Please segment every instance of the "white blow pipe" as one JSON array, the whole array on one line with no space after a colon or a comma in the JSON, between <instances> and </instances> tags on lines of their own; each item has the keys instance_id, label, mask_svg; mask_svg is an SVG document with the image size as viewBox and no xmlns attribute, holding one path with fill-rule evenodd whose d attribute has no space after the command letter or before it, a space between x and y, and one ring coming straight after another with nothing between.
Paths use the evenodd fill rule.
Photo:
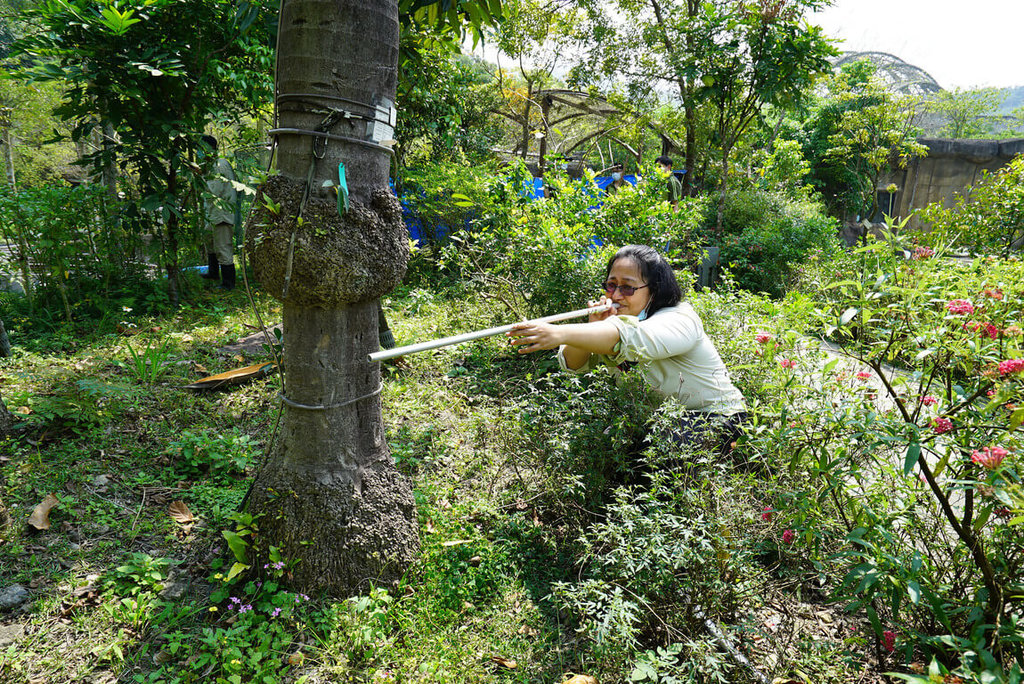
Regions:
<instances>
[{"instance_id":1,"label":"white blow pipe","mask_svg":"<svg viewBox=\"0 0 1024 684\"><path fill-rule=\"evenodd\" d=\"M405 355L439 348L462 343L508 332L521 323L516 323L493 328L485 329L425 342L375 352L368 355L369 362L377 362ZM618 307L615 303L607 303L601 305L553 315L523 322L536 323L548 323L561 321L601 312Z\"/></svg>"}]
</instances>

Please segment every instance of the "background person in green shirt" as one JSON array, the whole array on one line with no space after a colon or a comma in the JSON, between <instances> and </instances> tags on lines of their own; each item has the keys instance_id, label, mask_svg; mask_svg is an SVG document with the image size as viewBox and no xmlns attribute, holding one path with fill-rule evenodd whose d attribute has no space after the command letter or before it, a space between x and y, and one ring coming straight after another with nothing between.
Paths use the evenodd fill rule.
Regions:
<instances>
[{"instance_id":1,"label":"background person in green shirt","mask_svg":"<svg viewBox=\"0 0 1024 684\"><path fill-rule=\"evenodd\" d=\"M682 182L674 175L673 170L672 159L667 156L659 156L655 161L659 168L667 177L666 199L673 206L673 211L677 212L680 201L682 197Z\"/></svg>"}]
</instances>

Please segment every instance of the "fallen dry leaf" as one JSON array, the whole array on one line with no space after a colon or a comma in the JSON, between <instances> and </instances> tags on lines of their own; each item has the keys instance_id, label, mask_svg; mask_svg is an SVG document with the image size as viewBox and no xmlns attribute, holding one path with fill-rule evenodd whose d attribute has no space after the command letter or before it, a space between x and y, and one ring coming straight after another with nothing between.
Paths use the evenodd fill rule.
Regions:
<instances>
[{"instance_id":1,"label":"fallen dry leaf","mask_svg":"<svg viewBox=\"0 0 1024 684\"><path fill-rule=\"evenodd\" d=\"M57 505L60 501L52 494L48 494L41 503L36 506L27 523L38 530L48 530L50 527L49 514L51 509Z\"/></svg>"},{"instance_id":2,"label":"fallen dry leaf","mask_svg":"<svg viewBox=\"0 0 1024 684\"><path fill-rule=\"evenodd\" d=\"M463 539L461 540L453 540L441 543L443 547L448 547L472 543L473 539Z\"/></svg>"},{"instance_id":3,"label":"fallen dry leaf","mask_svg":"<svg viewBox=\"0 0 1024 684\"><path fill-rule=\"evenodd\" d=\"M185 502L181 501L175 501L170 504L168 510L171 517L177 522L183 525L189 523L194 522L195 519L193 515Z\"/></svg>"},{"instance_id":4,"label":"fallen dry leaf","mask_svg":"<svg viewBox=\"0 0 1024 684\"><path fill-rule=\"evenodd\" d=\"M564 680L562 684L598 684L597 678L587 675L571 675L569 678Z\"/></svg>"},{"instance_id":5,"label":"fallen dry leaf","mask_svg":"<svg viewBox=\"0 0 1024 684\"><path fill-rule=\"evenodd\" d=\"M508 669L517 669L517 662L514 660L509 660L499 656L491 656L490 659L492 662Z\"/></svg>"}]
</instances>

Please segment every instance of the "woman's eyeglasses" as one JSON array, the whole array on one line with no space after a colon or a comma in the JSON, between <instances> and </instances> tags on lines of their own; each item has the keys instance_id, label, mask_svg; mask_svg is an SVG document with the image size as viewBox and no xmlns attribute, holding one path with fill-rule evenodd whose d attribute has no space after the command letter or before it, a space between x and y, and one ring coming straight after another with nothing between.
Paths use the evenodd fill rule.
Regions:
<instances>
[{"instance_id":1,"label":"woman's eyeglasses","mask_svg":"<svg viewBox=\"0 0 1024 684\"><path fill-rule=\"evenodd\" d=\"M636 286L624 285L620 285L610 282L606 282L599 285L609 297L618 289L621 294L626 297L631 296L638 290L649 286L647 285Z\"/></svg>"}]
</instances>

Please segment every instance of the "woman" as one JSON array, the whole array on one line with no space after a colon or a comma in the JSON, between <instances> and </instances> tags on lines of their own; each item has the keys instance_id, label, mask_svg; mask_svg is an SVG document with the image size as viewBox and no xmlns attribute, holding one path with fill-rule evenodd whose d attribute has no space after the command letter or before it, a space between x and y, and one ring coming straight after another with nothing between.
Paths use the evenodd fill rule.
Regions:
<instances>
[{"instance_id":1,"label":"woman","mask_svg":"<svg viewBox=\"0 0 1024 684\"><path fill-rule=\"evenodd\" d=\"M508 334L521 354L558 348L559 364L566 370L583 373L594 368L596 362L604 363L617 372L630 370L634 365L648 383L663 396L675 398L686 410L675 435L680 443L697 448L715 448L727 454L746 416L745 400L729 378L728 372L692 306L681 301L682 293L671 268L662 256L648 246L630 245L620 249L608 262L603 288L606 294L591 305L613 302L618 308L591 315L588 323L555 325L548 323L526 322L516 325Z\"/></svg>"}]
</instances>

